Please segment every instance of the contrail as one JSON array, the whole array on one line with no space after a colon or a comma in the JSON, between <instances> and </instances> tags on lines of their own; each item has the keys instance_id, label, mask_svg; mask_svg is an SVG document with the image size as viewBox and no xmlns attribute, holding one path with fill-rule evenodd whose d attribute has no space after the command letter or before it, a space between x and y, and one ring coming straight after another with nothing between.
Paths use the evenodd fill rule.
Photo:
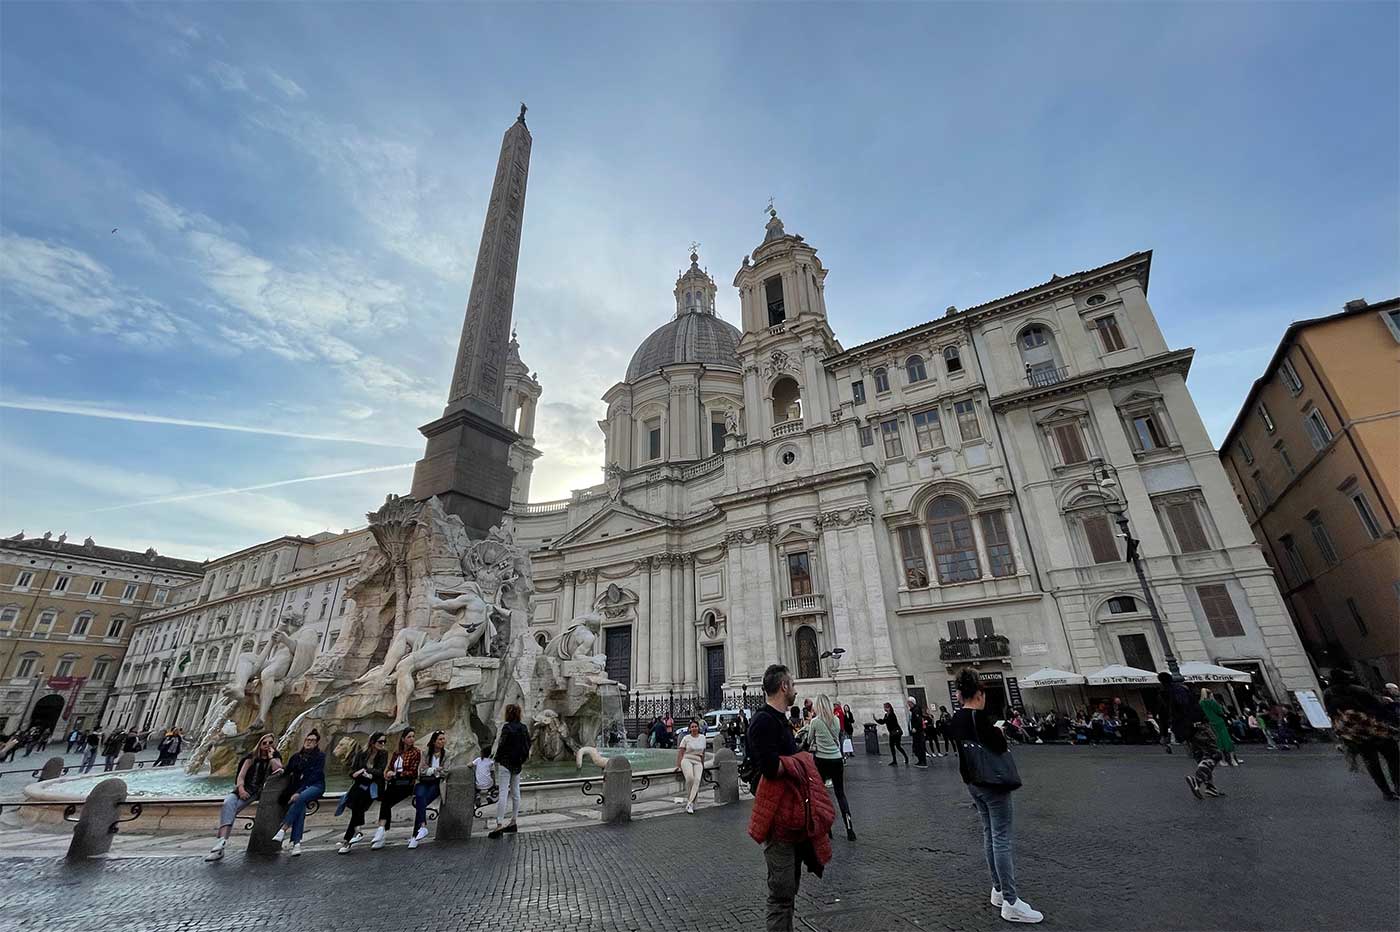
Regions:
<instances>
[{"instance_id":1,"label":"contrail","mask_svg":"<svg viewBox=\"0 0 1400 932\"><path fill-rule=\"evenodd\" d=\"M295 478L264 483L245 487L218 489L172 496L95 509L82 513L91 514L226 495L250 492L288 485L334 479L412 468L416 464L408 463L388 466L373 467L320 475Z\"/></svg>"},{"instance_id":2,"label":"contrail","mask_svg":"<svg viewBox=\"0 0 1400 932\"><path fill-rule=\"evenodd\" d=\"M411 445L390 441L338 435L315 434L192 419L178 418L108 409L77 403L37 399L18 401L0 400L0 408L5 408L127 421L258 434L309 440L362 444L403 449L417 449Z\"/></svg>"}]
</instances>

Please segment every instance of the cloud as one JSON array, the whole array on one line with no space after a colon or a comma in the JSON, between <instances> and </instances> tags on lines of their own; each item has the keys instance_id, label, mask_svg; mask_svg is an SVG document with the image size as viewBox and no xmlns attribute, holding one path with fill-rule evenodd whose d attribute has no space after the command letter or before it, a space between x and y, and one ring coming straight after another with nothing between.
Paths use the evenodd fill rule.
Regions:
<instances>
[{"instance_id":1,"label":"cloud","mask_svg":"<svg viewBox=\"0 0 1400 932\"><path fill-rule=\"evenodd\" d=\"M306 98L307 94L303 88L293 80L281 74L269 67L264 70L269 81L283 94L290 100L300 100Z\"/></svg>"},{"instance_id":2,"label":"cloud","mask_svg":"<svg viewBox=\"0 0 1400 932\"><path fill-rule=\"evenodd\" d=\"M208 69L214 78L224 90L246 92L248 88L244 71L239 68L221 61L215 60L208 65Z\"/></svg>"},{"instance_id":3,"label":"cloud","mask_svg":"<svg viewBox=\"0 0 1400 932\"><path fill-rule=\"evenodd\" d=\"M369 467L353 470L281 480L241 487L218 489L175 495L95 509L91 513L97 513L188 501L198 499L259 491L272 488L305 483L325 481L413 468L413 463L385 466Z\"/></svg>"},{"instance_id":4,"label":"cloud","mask_svg":"<svg viewBox=\"0 0 1400 932\"><path fill-rule=\"evenodd\" d=\"M377 438L364 438L344 435L312 433L205 420L173 417L101 407L85 403L37 398L18 399L10 397L0 401L0 408L5 408L115 420L285 437L306 440L361 444L406 449L418 449L418 444L405 444Z\"/></svg>"}]
</instances>

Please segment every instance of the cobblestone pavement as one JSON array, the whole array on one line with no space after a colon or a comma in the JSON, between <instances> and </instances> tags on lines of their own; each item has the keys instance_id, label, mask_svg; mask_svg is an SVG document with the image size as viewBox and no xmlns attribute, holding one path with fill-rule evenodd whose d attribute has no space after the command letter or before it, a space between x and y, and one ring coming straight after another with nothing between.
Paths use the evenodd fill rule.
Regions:
<instances>
[{"instance_id":1,"label":"cobblestone pavement","mask_svg":"<svg viewBox=\"0 0 1400 932\"><path fill-rule=\"evenodd\" d=\"M751 803L633 823L530 833L494 842L481 837L463 845L394 846L342 857L320 849L299 857L250 862L235 851L215 865L189 858L113 858L71 867L54 858L0 858L0 929L172 932L285 928L300 932L373 928L534 930L761 929L765 891L761 850L744 834ZM1030 747L1017 751L1026 786L1016 794L1016 858L1020 890L1047 918L1045 927L1067 929L1400 929L1396 879L1400 874L1400 806L1384 802L1365 774L1350 774L1334 751L1319 746L1288 754L1247 747L1244 767L1221 770L1217 782L1229 797L1196 801L1184 785L1190 759L1153 748ZM834 859L821 880L804 875L798 907L799 929L820 930L994 929L1007 927L989 905L978 824L951 758L932 760L929 770L887 767L883 760L862 755L849 767L847 784L860 841L849 843L837 834Z\"/></svg>"}]
</instances>

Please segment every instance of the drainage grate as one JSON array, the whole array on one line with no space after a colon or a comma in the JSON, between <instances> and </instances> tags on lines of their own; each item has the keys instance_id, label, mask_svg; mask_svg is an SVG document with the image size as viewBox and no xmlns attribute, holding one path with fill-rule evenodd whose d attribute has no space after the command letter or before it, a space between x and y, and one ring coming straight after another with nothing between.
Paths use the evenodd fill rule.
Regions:
<instances>
[{"instance_id":1,"label":"drainage grate","mask_svg":"<svg viewBox=\"0 0 1400 932\"><path fill-rule=\"evenodd\" d=\"M911 932L922 928L878 906L868 906L828 910L798 917L802 926L814 932Z\"/></svg>"}]
</instances>

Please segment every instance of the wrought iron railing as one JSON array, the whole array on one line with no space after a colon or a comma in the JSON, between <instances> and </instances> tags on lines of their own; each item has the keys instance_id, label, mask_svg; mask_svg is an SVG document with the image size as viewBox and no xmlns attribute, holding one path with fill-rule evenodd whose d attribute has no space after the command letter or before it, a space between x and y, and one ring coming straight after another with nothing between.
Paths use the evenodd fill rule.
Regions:
<instances>
[{"instance_id":1,"label":"wrought iron railing","mask_svg":"<svg viewBox=\"0 0 1400 932\"><path fill-rule=\"evenodd\" d=\"M973 637L940 639L940 659L944 661L972 661L984 659L1004 658L1010 656L1010 645L1007 636L996 634L989 634Z\"/></svg>"},{"instance_id":2,"label":"wrought iron railing","mask_svg":"<svg viewBox=\"0 0 1400 932\"><path fill-rule=\"evenodd\" d=\"M1042 387L1056 384L1067 380L1069 376L1069 367L1047 368L1034 369L1027 366L1026 378L1029 385L1033 387Z\"/></svg>"}]
</instances>

